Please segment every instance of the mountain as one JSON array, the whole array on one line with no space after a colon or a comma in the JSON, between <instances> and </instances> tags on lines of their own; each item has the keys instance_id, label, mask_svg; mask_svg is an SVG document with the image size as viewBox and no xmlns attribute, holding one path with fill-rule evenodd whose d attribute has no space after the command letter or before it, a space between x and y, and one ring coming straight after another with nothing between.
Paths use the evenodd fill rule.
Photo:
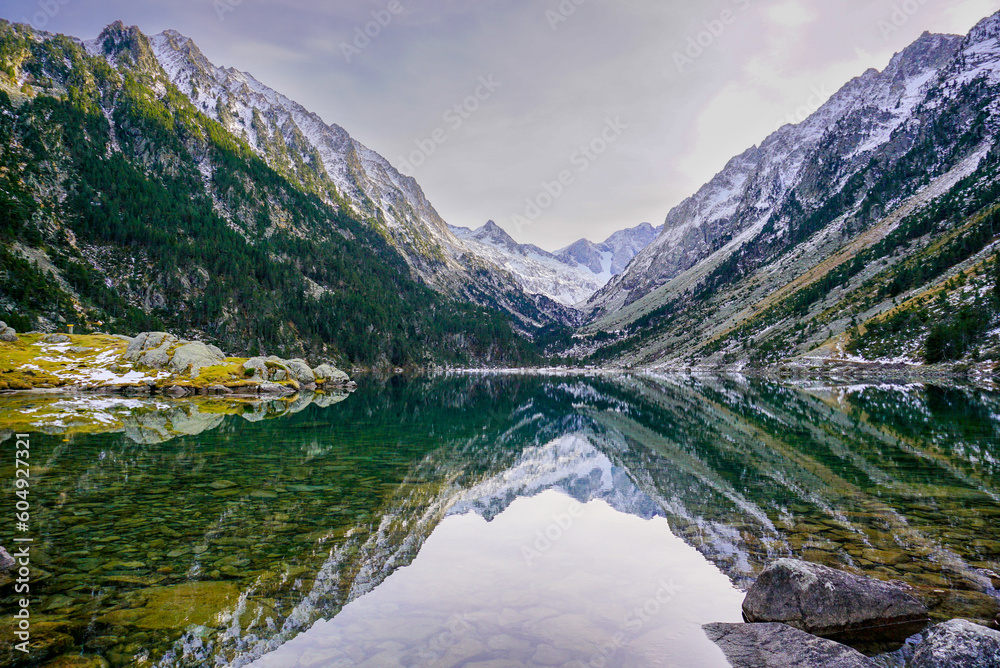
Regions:
<instances>
[{"instance_id":1,"label":"mountain","mask_svg":"<svg viewBox=\"0 0 1000 668\"><path fill-rule=\"evenodd\" d=\"M509 311L516 316L524 328L529 329L559 321L568 322L569 314L547 300L519 293L507 267L477 253L459 241L428 200L416 181L396 170L385 158L361 144L338 125L325 123L319 116L265 85L247 73L211 64L192 40L171 29L149 38L150 49L172 84L200 111L248 144L269 166L293 181L299 182L329 204L346 206L353 215L367 221L399 251L420 281L445 294ZM93 53L100 49L99 41L86 45Z\"/></svg>"},{"instance_id":2,"label":"mountain","mask_svg":"<svg viewBox=\"0 0 1000 668\"><path fill-rule=\"evenodd\" d=\"M1000 14L983 20L967 37L925 34L891 61L884 71L870 70L847 84L805 122L782 127L758 145L733 158L715 178L668 214L664 232L586 304L589 323L576 338L574 353L628 365L676 367L757 365L781 360L914 363L972 356L1000 357L989 334L996 321L997 302L988 296L995 289L998 179L997 129L1000 124ZM933 333L963 340L942 358L926 347ZM881 331L880 345L869 340Z\"/></svg>"},{"instance_id":3,"label":"mountain","mask_svg":"<svg viewBox=\"0 0 1000 668\"><path fill-rule=\"evenodd\" d=\"M583 265L595 274L610 277L620 275L632 260L637 255L654 241L663 230L665 226L655 227L648 223L643 223L638 226L616 232L602 243L598 244L582 239L556 252L555 255L564 262L571 265Z\"/></svg>"},{"instance_id":4,"label":"mountain","mask_svg":"<svg viewBox=\"0 0 1000 668\"><path fill-rule=\"evenodd\" d=\"M512 364L536 359L531 345L515 334L552 321L537 305L548 301L522 293L508 273L485 263L462 247L439 222L413 182L400 179L398 191L390 191L396 177L378 157L297 106L237 72L205 69L203 79L180 67L180 53L207 68L194 45L170 32L150 40L136 28L113 23L92 43L0 21L0 313L0 318L18 330L52 330L72 323L84 331L100 328L125 333L167 328L182 337L204 339L240 354L306 355L364 366L488 363ZM246 99L273 103L269 110L238 106L222 90L236 87ZM250 127L236 132L234 109ZM393 218L381 213L392 199ZM338 168L336 155L354 166ZM172 80L183 76L184 93ZM375 202L365 210L364 192Z\"/></svg>"},{"instance_id":5,"label":"mountain","mask_svg":"<svg viewBox=\"0 0 1000 668\"><path fill-rule=\"evenodd\" d=\"M598 244L582 239L567 247L551 253L532 244L519 244L505 231L491 220L477 230L460 227L450 227L451 231L480 257L488 258L509 270L517 280L522 290L531 294L541 294L569 307L578 304L589 298L613 276L621 273L635 255L653 241L660 230L647 223L614 233L605 242Z\"/></svg>"}]
</instances>

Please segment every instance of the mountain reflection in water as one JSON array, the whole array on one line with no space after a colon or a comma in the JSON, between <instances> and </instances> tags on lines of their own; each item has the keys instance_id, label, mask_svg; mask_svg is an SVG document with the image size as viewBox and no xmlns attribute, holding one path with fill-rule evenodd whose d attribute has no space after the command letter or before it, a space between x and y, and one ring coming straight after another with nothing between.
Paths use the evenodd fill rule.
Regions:
<instances>
[{"instance_id":1,"label":"mountain reflection in water","mask_svg":"<svg viewBox=\"0 0 1000 668\"><path fill-rule=\"evenodd\" d=\"M738 619L740 592L769 560L790 555L866 574L907 580L931 599L936 615L988 620L1000 610L991 571L1000 571L1000 544L991 528L1000 516L1000 397L978 391L917 386L793 387L735 377L516 377L367 380L347 400L324 406L306 400L272 406L219 404L200 406L195 421L189 404L113 409L116 423L145 426L107 430L48 424L31 435L39 628L49 649L33 655L38 665L62 652L102 656L117 665L199 666L226 662L230 665L360 665L385 652L379 665L459 665L466 661L569 659L592 665L604 655L658 666L719 659L696 629L701 622ZM635 634L625 615L655 598L664 578L681 586ZM581 513L550 547L533 542L572 508ZM143 411L143 421L120 412Z\"/></svg>"}]
</instances>

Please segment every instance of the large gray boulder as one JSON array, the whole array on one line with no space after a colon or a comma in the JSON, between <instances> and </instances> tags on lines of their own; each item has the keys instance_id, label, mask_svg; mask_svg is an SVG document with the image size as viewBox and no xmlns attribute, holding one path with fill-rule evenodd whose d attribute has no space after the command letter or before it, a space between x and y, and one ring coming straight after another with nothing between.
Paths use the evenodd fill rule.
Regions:
<instances>
[{"instance_id":1,"label":"large gray boulder","mask_svg":"<svg viewBox=\"0 0 1000 668\"><path fill-rule=\"evenodd\" d=\"M277 382L282 382L293 379L293 375L285 360L276 356L267 356L266 361L268 372L267 378L272 381Z\"/></svg>"},{"instance_id":2,"label":"large gray boulder","mask_svg":"<svg viewBox=\"0 0 1000 668\"><path fill-rule=\"evenodd\" d=\"M123 360L135 363L139 366L154 369L163 369L170 361L169 348L178 342L178 338L166 332L145 332L136 336L129 344L123 356Z\"/></svg>"},{"instance_id":3,"label":"large gray boulder","mask_svg":"<svg viewBox=\"0 0 1000 668\"><path fill-rule=\"evenodd\" d=\"M316 380L322 380L327 385L345 385L351 382L350 378L346 373L339 369L328 364L323 364L313 369Z\"/></svg>"},{"instance_id":4,"label":"large gray boulder","mask_svg":"<svg viewBox=\"0 0 1000 668\"><path fill-rule=\"evenodd\" d=\"M734 668L876 668L878 664L854 649L830 640L818 637L781 623L755 623L745 624L716 623L703 626L706 636L720 647Z\"/></svg>"},{"instance_id":5,"label":"large gray boulder","mask_svg":"<svg viewBox=\"0 0 1000 668\"><path fill-rule=\"evenodd\" d=\"M888 582L858 576L816 564L790 559L781 559L766 567L748 592L742 606L744 617L748 622L781 622L816 635L849 640L901 640L919 631L928 621L928 609L911 594L910 586L900 582Z\"/></svg>"},{"instance_id":6,"label":"large gray boulder","mask_svg":"<svg viewBox=\"0 0 1000 668\"><path fill-rule=\"evenodd\" d=\"M198 342L182 344L174 351L169 363L169 369L175 373L189 373L192 378L197 376L202 368L222 364L225 360L225 356L218 348Z\"/></svg>"},{"instance_id":7,"label":"large gray boulder","mask_svg":"<svg viewBox=\"0 0 1000 668\"><path fill-rule=\"evenodd\" d=\"M11 343L17 342L19 340L15 330L4 322L0 320L0 341Z\"/></svg>"},{"instance_id":8,"label":"large gray boulder","mask_svg":"<svg viewBox=\"0 0 1000 668\"><path fill-rule=\"evenodd\" d=\"M253 357L244 362L243 367L246 376L256 381L268 380L268 370L265 358L261 357Z\"/></svg>"},{"instance_id":9,"label":"large gray boulder","mask_svg":"<svg viewBox=\"0 0 1000 668\"><path fill-rule=\"evenodd\" d=\"M301 383L315 383L316 377L313 371L305 361L301 359L294 359L284 362L294 379Z\"/></svg>"},{"instance_id":10,"label":"large gray boulder","mask_svg":"<svg viewBox=\"0 0 1000 668\"><path fill-rule=\"evenodd\" d=\"M72 340L67 335L55 333L57 334L50 334L46 336L42 339L42 342L50 344L56 344L67 343Z\"/></svg>"},{"instance_id":11,"label":"large gray boulder","mask_svg":"<svg viewBox=\"0 0 1000 668\"><path fill-rule=\"evenodd\" d=\"M910 664L911 668L1000 668L1000 632L988 628L963 619L954 619L933 627L928 631L924 640L918 647Z\"/></svg>"}]
</instances>

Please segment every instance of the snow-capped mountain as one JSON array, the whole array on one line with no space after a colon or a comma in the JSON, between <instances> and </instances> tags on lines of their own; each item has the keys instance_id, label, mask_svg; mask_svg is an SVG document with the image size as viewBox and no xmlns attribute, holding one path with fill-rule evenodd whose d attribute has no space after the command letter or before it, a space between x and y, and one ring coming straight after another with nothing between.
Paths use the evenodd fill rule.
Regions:
<instances>
[{"instance_id":1,"label":"snow-capped mountain","mask_svg":"<svg viewBox=\"0 0 1000 668\"><path fill-rule=\"evenodd\" d=\"M846 84L814 114L797 125L785 125L756 146L733 158L717 176L668 214L664 232L583 307L588 321L569 354L604 356L603 347L613 345L616 363L667 368L757 366L779 362L810 365L849 360L883 363L935 363L992 354L984 337L963 335L959 318L983 325L975 332L987 334L1000 314L979 296L995 288L990 280L980 279L974 288L963 288L967 276L991 275L999 228L993 215L1000 185L1000 13L982 21L966 36L924 34L879 71L870 70ZM978 354L962 343L950 345L954 341L983 340ZM939 295L939 303L929 310L926 295Z\"/></svg>"},{"instance_id":2,"label":"snow-capped mountain","mask_svg":"<svg viewBox=\"0 0 1000 668\"><path fill-rule=\"evenodd\" d=\"M990 57L980 50L981 40L972 35L966 44L961 36L924 34L913 44L893 58L884 71L870 70L848 83L815 113L798 125L786 125L729 162L717 176L668 214L664 232L635 259L631 266L591 300L590 307L603 314L633 302L707 259L716 265L757 238L788 236L791 209L814 211L841 193L852 177L878 159L892 165L912 143L914 114L929 107L944 75L956 85L963 83L955 70L957 61L973 55L987 63ZM962 66L966 82L984 65ZM851 215L851 200L836 215ZM976 29L985 36L986 27Z\"/></svg>"},{"instance_id":3,"label":"snow-capped mountain","mask_svg":"<svg viewBox=\"0 0 1000 668\"><path fill-rule=\"evenodd\" d=\"M570 306L580 303L589 298L615 275L621 273L635 255L653 241L662 228L655 228L648 223L614 233L605 241L599 244L583 239L553 253L531 244L520 244L491 220L486 225L476 230L460 227L450 227L451 231L478 255L490 259L513 273L524 291L533 294L542 294L560 303Z\"/></svg>"},{"instance_id":4,"label":"snow-capped mountain","mask_svg":"<svg viewBox=\"0 0 1000 668\"><path fill-rule=\"evenodd\" d=\"M489 254L481 255L479 245L468 246L455 237L412 177L404 176L383 157L355 140L341 126L326 123L321 117L242 71L212 65L190 38L170 29L148 38L153 54L171 81L201 111L223 125L227 130L246 141L272 168L303 183L331 203L344 204L369 221L400 251L418 278L439 291L510 311L525 325L534 326L565 317L565 313L552 302L520 293L519 284L509 273L510 269ZM108 27L99 39L87 45L92 52L98 52L110 35L138 30L117 24Z\"/></svg>"},{"instance_id":5,"label":"snow-capped mountain","mask_svg":"<svg viewBox=\"0 0 1000 668\"><path fill-rule=\"evenodd\" d=\"M606 276L605 283L613 276L621 274L636 255L652 243L663 230L664 226L654 227L649 223L643 223L638 226L616 232L599 245L583 239L555 252L555 256L570 265L582 265L598 276Z\"/></svg>"}]
</instances>

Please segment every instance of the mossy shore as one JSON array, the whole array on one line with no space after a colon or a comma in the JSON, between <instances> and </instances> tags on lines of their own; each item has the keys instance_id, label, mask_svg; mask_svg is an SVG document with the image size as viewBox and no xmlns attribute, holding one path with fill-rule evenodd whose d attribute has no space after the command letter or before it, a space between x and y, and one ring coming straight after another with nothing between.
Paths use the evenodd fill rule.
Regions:
<instances>
[{"instance_id":1,"label":"mossy shore","mask_svg":"<svg viewBox=\"0 0 1000 668\"><path fill-rule=\"evenodd\" d=\"M145 334L135 338L104 334L85 335L30 333L18 335L14 342L0 341L0 391L52 390L152 394L161 393L181 396L193 394L292 394L302 389L322 390L326 387L351 385L344 375L335 379L310 373L304 378L295 370L304 366L300 360L287 361L276 358L254 358L224 357L220 354L208 364L193 364L183 368L170 364L151 365L144 363L145 356L134 361L136 344ZM171 360L177 350L191 344L165 335L161 349L166 359Z\"/></svg>"}]
</instances>

